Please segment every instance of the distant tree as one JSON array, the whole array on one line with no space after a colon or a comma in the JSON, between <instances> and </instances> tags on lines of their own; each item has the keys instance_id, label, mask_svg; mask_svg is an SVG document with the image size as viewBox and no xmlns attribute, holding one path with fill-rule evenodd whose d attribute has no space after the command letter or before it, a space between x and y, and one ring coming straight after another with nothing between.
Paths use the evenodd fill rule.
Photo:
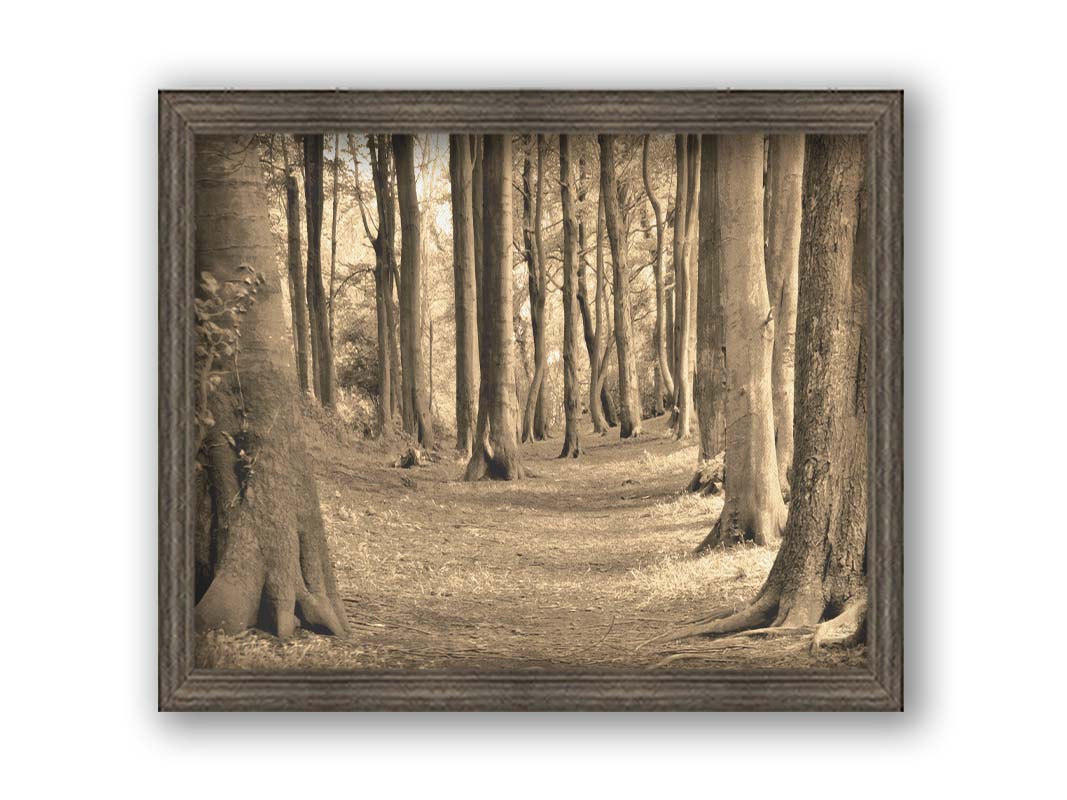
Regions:
<instances>
[{"instance_id":1,"label":"distant tree","mask_svg":"<svg viewBox=\"0 0 1067 800\"><path fill-rule=\"evenodd\" d=\"M578 458L581 452L579 430L581 403L578 375L579 346L578 339L579 313L577 299L578 265L578 240L577 219L575 213L575 177L572 165L570 147L570 137L564 134L559 137L560 178L563 225L563 356L565 431L564 441L560 457Z\"/></svg>"},{"instance_id":2,"label":"distant tree","mask_svg":"<svg viewBox=\"0 0 1067 800\"><path fill-rule=\"evenodd\" d=\"M423 448L432 449L434 445L434 434L424 373L422 339L422 301L423 281L419 203L416 190L414 166L414 137L408 134L393 134L392 143L396 166L397 190L401 224L400 295L400 328L401 362L404 375L402 403L405 431L414 436Z\"/></svg>"},{"instance_id":3,"label":"distant tree","mask_svg":"<svg viewBox=\"0 0 1067 800\"><path fill-rule=\"evenodd\" d=\"M520 459L516 434L517 406L514 381L514 332L512 320L513 295L511 262L512 234L512 148L510 135L487 135L482 138L481 172L483 209L482 214L483 242L481 262L476 259L478 301L479 349L481 365L478 420L473 452L464 477L469 481L485 478L512 480L522 478L525 472Z\"/></svg>"},{"instance_id":4,"label":"distant tree","mask_svg":"<svg viewBox=\"0 0 1067 800\"><path fill-rule=\"evenodd\" d=\"M724 315L727 383L726 406L725 504L718 522L698 550L750 541L763 544L778 540L786 521L786 511L779 482L774 442L774 422L771 395L771 360L774 338L774 323L767 290L763 245L763 188L764 136L753 134L721 135L717 141L718 239Z\"/></svg>"},{"instance_id":5,"label":"distant tree","mask_svg":"<svg viewBox=\"0 0 1067 800\"><path fill-rule=\"evenodd\" d=\"M456 330L456 399L457 449L470 458L476 427L479 374L477 309L477 290L475 272L474 223L472 199L472 163L469 138L465 135L450 135L449 140L449 160L453 230L453 262Z\"/></svg>"},{"instance_id":6,"label":"distant tree","mask_svg":"<svg viewBox=\"0 0 1067 800\"><path fill-rule=\"evenodd\" d=\"M689 340L691 320L690 307L693 302L691 285L690 252L690 205L696 198L692 196L689 173L690 163L689 152L690 142L685 134L678 134L675 138L677 180L676 184L673 252L674 270L674 366L673 375L675 388L672 421L675 438L687 439L691 431L691 407L693 402Z\"/></svg>"},{"instance_id":7,"label":"distant tree","mask_svg":"<svg viewBox=\"0 0 1067 800\"><path fill-rule=\"evenodd\" d=\"M614 160L614 136L603 134L598 137L601 157L601 193L604 199L605 218L613 264L614 284L613 288L615 317L614 331L618 360L620 403L619 425L621 438L637 437L641 432L641 411L637 381L636 357L633 339L632 315L629 284L630 276L627 248L627 239L624 235Z\"/></svg>"},{"instance_id":8,"label":"distant tree","mask_svg":"<svg viewBox=\"0 0 1067 800\"><path fill-rule=\"evenodd\" d=\"M198 137L196 149L196 246L198 341L198 362L216 388L199 396L198 419L204 431L198 461L212 512L198 519L196 552L198 581L195 617L198 630L220 629L232 634L258 624L284 638L292 634L297 621L312 629L343 635L348 627L327 547L313 469L306 451L293 360L286 338L282 296L263 183L254 148L246 138ZM243 291L242 314L222 296Z\"/></svg>"},{"instance_id":9,"label":"distant tree","mask_svg":"<svg viewBox=\"0 0 1067 800\"><path fill-rule=\"evenodd\" d=\"M299 190L296 177L287 171L287 176L285 180L287 233L287 260L291 313L294 341L296 374L299 388L302 394L308 392L308 316L306 294L300 248L301 244Z\"/></svg>"},{"instance_id":10,"label":"distant tree","mask_svg":"<svg viewBox=\"0 0 1067 800\"><path fill-rule=\"evenodd\" d=\"M701 189L699 203L699 242L697 296L697 366L694 387L695 405L699 419L700 439L699 457L702 462L710 460L725 450L725 407L726 385L723 320L722 291L719 263L718 193L717 180L717 141L715 135L703 135L701 149Z\"/></svg>"},{"instance_id":11,"label":"distant tree","mask_svg":"<svg viewBox=\"0 0 1067 800\"><path fill-rule=\"evenodd\" d=\"M802 184L804 157L804 135L770 135L768 150L765 207L767 280L775 324L775 335L772 362L772 393L775 421L775 437L779 479L784 494L788 499L793 452L795 338L797 309L799 247L801 238Z\"/></svg>"},{"instance_id":12,"label":"distant tree","mask_svg":"<svg viewBox=\"0 0 1067 800\"><path fill-rule=\"evenodd\" d=\"M543 237L543 211L545 136L538 134L532 138L524 158L523 181L523 230L524 252L527 264L531 327L534 343L534 369L528 390L522 424L522 441L544 440L547 435L547 427L544 398L547 351L545 340L545 324L547 293L547 281ZM533 178L534 160L531 156L531 149L536 151L536 185Z\"/></svg>"},{"instance_id":13,"label":"distant tree","mask_svg":"<svg viewBox=\"0 0 1067 800\"><path fill-rule=\"evenodd\" d=\"M656 298L656 309L654 342L656 353L656 372L659 382L656 401L657 410L662 410L662 397L665 392L673 406L675 389L667 353L667 312L666 307L664 265L665 243L665 225L663 208L655 193L650 175L649 164L650 135L646 135L643 142L642 159L642 174L645 190L654 213L656 229L656 242L653 260Z\"/></svg>"},{"instance_id":14,"label":"distant tree","mask_svg":"<svg viewBox=\"0 0 1067 800\"><path fill-rule=\"evenodd\" d=\"M332 409L335 404L333 380L333 357L328 318L327 300L323 284L321 253L323 202L323 157L324 135L304 135L303 140L306 223L308 239L307 248L307 298L311 336L312 365L315 393L323 406Z\"/></svg>"},{"instance_id":15,"label":"distant tree","mask_svg":"<svg viewBox=\"0 0 1067 800\"><path fill-rule=\"evenodd\" d=\"M783 543L763 587L750 604L739 611L720 611L697 623L685 625L658 637L657 642L771 626L814 632L814 644L855 641L864 634L866 618L867 465L866 450L866 286L868 266L866 210L862 192L865 169L864 138L832 135L807 137L803 177L803 213L798 302L794 492ZM725 135L720 153L722 167L732 160L738 147Z\"/></svg>"}]
</instances>

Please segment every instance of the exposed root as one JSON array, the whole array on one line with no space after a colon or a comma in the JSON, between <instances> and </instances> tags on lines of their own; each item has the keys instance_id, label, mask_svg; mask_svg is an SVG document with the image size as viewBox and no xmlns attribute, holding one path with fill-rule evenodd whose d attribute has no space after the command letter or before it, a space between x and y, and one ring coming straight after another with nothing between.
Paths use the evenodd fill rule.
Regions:
<instances>
[{"instance_id":1,"label":"exposed root","mask_svg":"<svg viewBox=\"0 0 1067 800\"><path fill-rule=\"evenodd\" d=\"M698 623L681 626L644 642L638 646L638 650L649 644L662 644L699 636L726 634L756 626L762 626L770 622L777 607L778 598L776 592L771 594L758 596L754 602L738 612L725 616Z\"/></svg>"},{"instance_id":2,"label":"exposed root","mask_svg":"<svg viewBox=\"0 0 1067 800\"><path fill-rule=\"evenodd\" d=\"M835 645L852 646L860 643L865 639L867 603L866 591L847 601L843 610L835 617L816 626L810 648L812 654L817 653L822 645Z\"/></svg>"}]
</instances>

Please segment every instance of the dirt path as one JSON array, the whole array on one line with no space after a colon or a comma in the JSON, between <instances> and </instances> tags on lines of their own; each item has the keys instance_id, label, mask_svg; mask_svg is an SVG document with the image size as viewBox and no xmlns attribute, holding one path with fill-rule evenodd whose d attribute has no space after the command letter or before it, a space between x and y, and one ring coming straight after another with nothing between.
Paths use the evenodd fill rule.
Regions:
<instances>
[{"instance_id":1,"label":"dirt path","mask_svg":"<svg viewBox=\"0 0 1067 800\"><path fill-rule=\"evenodd\" d=\"M563 671L622 670L652 666L670 652L689 652L702 657L673 663L671 669L801 666L824 667L862 659L862 651L829 651L812 659L799 642L750 640L719 644L703 641L635 652L635 647L677 622L725 604L740 604L758 590L774 558L774 549L752 547L696 559L689 555L716 520L722 501L681 494L696 462L696 448L671 441L663 419L646 421L646 435L632 442L583 430L583 458L559 460L560 439L522 446L522 454L532 479L511 483L462 481L463 464L445 449L435 465L405 470L392 467L401 447L365 441L343 447L325 437L311 441L330 546L354 632L348 641L301 632L288 643L252 631L237 637L213 636L202 644L201 663L222 667Z\"/></svg>"}]
</instances>

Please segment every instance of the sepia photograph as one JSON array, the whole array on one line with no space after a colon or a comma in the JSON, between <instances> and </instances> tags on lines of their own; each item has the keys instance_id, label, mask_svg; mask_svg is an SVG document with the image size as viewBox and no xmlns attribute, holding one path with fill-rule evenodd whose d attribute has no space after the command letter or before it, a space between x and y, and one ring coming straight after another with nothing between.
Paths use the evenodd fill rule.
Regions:
<instances>
[{"instance_id":1,"label":"sepia photograph","mask_svg":"<svg viewBox=\"0 0 1067 800\"><path fill-rule=\"evenodd\" d=\"M517 674L865 669L867 635L869 152L864 136L814 133L490 133L323 131L195 137L195 664L209 670L513 673Z\"/></svg>"}]
</instances>

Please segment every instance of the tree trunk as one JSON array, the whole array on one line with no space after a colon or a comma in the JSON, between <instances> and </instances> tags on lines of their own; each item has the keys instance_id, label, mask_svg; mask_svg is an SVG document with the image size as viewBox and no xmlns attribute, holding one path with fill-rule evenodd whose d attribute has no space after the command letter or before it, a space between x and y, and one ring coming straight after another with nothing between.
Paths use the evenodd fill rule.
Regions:
<instances>
[{"instance_id":1,"label":"tree trunk","mask_svg":"<svg viewBox=\"0 0 1067 800\"><path fill-rule=\"evenodd\" d=\"M599 409L602 413L602 424L598 432L606 433L607 428L618 426L618 418L615 404L606 385L608 374L609 353L614 352L614 348L605 348L604 337L613 338L613 333L608 330L606 321L608 310L606 295L606 267L604 263L603 244L605 237L605 225L603 196L601 192L598 201L598 211L596 253L597 280L595 301L596 321L595 339L596 351L600 354L595 391L600 400Z\"/></svg>"},{"instance_id":2,"label":"tree trunk","mask_svg":"<svg viewBox=\"0 0 1067 800\"><path fill-rule=\"evenodd\" d=\"M547 287L542 235L542 223L544 180L544 137L538 133L535 140L537 177L535 190L532 178L533 163L528 150L524 160L523 181L523 234L525 254L528 270L528 284L532 333L534 342L534 368L526 399L522 429L522 442L546 439L546 428L544 402L544 379L547 366L547 353L545 343L545 312L547 296Z\"/></svg>"},{"instance_id":3,"label":"tree trunk","mask_svg":"<svg viewBox=\"0 0 1067 800\"><path fill-rule=\"evenodd\" d=\"M694 402L693 393L695 385L697 324L697 271L699 228L699 209L701 157L701 140L699 135L688 135L687 140L687 166L688 180L687 203L686 261L688 269L689 291L688 359L689 371L691 425L694 417Z\"/></svg>"},{"instance_id":4,"label":"tree trunk","mask_svg":"<svg viewBox=\"0 0 1067 800\"><path fill-rule=\"evenodd\" d=\"M315 393L323 406L332 409L335 405L332 362L332 347L329 332L327 303L322 278L321 248L323 205L323 135L307 135L303 137L304 161L306 223L308 238L307 269L307 297L311 335L312 365Z\"/></svg>"},{"instance_id":5,"label":"tree trunk","mask_svg":"<svg viewBox=\"0 0 1067 800\"><path fill-rule=\"evenodd\" d=\"M196 549L209 557L197 570L209 582L199 587L195 616L198 631L220 629L233 634L256 624L287 638L298 622L314 629L337 634L347 633L346 618L329 557L312 465L306 451L292 356L286 341L280 282L256 150L246 138L198 137L196 151L196 266L202 288L208 274L222 286L240 286L254 274L255 301L241 317L238 351L207 366L224 377L209 399L213 425L205 437L200 457L213 512L209 527L197 531L197 539L208 544Z\"/></svg>"},{"instance_id":6,"label":"tree trunk","mask_svg":"<svg viewBox=\"0 0 1067 800\"><path fill-rule=\"evenodd\" d=\"M331 234L330 275L329 279L328 328L331 345L331 351L334 345L334 318L336 255L337 235L338 181L338 171L340 159L339 152L339 133L335 133L333 152L332 177ZM332 375L331 383L336 386L336 380Z\"/></svg>"},{"instance_id":7,"label":"tree trunk","mask_svg":"<svg viewBox=\"0 0 1067 800\"><path fill-rule=\"evenodd\" d=\"M376 309L378 317L379 397L379 428L381 435L391 431L394 419L401 411L400 390L401 373L397 335L397 310L394 297L396 268L395 239L396 222L395 201L390 176L390 149L387 136L368 136L367 140L378 215L378 229L372 240L375 256Z\"/></svg>"},{"instance_id":8,"label":"tree trunk","mask_svg":"<svg viewBox=\"0 0 1067 800\"><path fill-rule=\"evenodd\" d=\"M803 171L803 218L800 250L797 348L794 493L784 539L766 582L755 599L740 611L683 626L658 638L658 642L771 626L813 631L813 647L829 642L855 642L864 635L866 616L867 456L866 443L866 286L869 252L864 194L865 144L863 137L808 136Z\"/></svg>"},{"instance_id":9,"label":"tree trunk","mask_svg":"<svg viewBox=\"0 0 1067 800\"><path fill-rule=\"evenodd\" d=\"M578 240L579 254L577 288L577 299L580 311L584 337L589 363L589 381L588 404L590 416L596 433L603 433L607 428L601 400L598 377L600 361L599 344L588 297L586 282L587 269L585 207L586 197L586 183L585 160L579 158L578 227ZM598 270L602 263L599 238L596 243ZM599 236L599 222L596 228Z\"/></svg>"},{"instance_id":10,"label":"tree trunk","mask_svg":"<svg viewBox=\"0 0 1067 800\"><path fill-rule=\"evenodd\" d=\"M724 314L727 383L726 408L725 504L720 519L698 550L750 541L763 545L778 540L787 519L780 486L774 444L774 424L771 394L771 360L775 329L767 291L763 246L763 135L752 134L720 136L717 143L718 235Z\"/></svg>"},{"instance_id":11,"label":"tree trunk","mask_svg":"<svg viewBox=\"0 0 1067 800\"><path fill-rule=\"evenodd\" d=\"M472 200L472 165L468 136L452 134L449 138L449 158L453 231L453 255L456 326L456 401L457 449L467 457L471 455L476 425L479 376L477 315L473 213Z\"/></svg>"},{"instance_id":12,"label":"tree trunk","mask_svg":"<svg viewBox=\"0 0 1067 800\"><path fill-rule=\"evenodd\" d=\"M560 457L578 458L581 452L579 433L581 408L578 374L579 345L578 340L579 315L577 301L578 240L577 221L575 214L574 175L571 165L570 136L561 135L559 141L561 197L563 224L563 307L564 317L563 350L565 433Z\"/></svg>"},{"instance_id":13,"label":"tree trunk","mask_svg":"<svg viewBox=\"0 0 1067 800\"><path fill-rule=\"evenodd\" d=\"M405 430L416 438L420 446L426 449L433 449L434 435L425 383L422 347L422 274L420 218L414 171L414 140L410 134L393 134L392 139L397 178L397 190L401 223L401 359L404 377Z\"/></svg>"},{"instance_id":14,"label":"tree trunk","mask_svg":"<svg viewBox=\"0 0 1067 800\"><path fill-rule=\"evenodd\" d=\"M650 136L646 135L643 142L642 163L642 171L644 186L655 215L656 233L656 243L653 261L656 299L655 336L656 361L659 386L657 390L656 407L657 413L661 413L664 392L670 399L670 404L674 404L674 385L667 354L667 332L666 327L667 317L664 281L664 252L665 226L662 206L655 194L649 171L649 158Z\"/></svg>"},{"instance_id":15,"label":"tree trunk","mask_svg":"<svg viewBox=\"0 0 1067 800\"><path fill-rule=\"evenodd\" d=\"M688 233L689 177L688 141L686 135L678 134L675 138L676 166L677 176L676 182L673 257L675 292L674 327L674 369L673 373L675 392L672 424L676 438L685 439L690 435L691 423L692 387L690 381L689 340L691 292L687 237Z\"/></svg>"},{"instance_id":16,"label":"tree trunk","mask_svg":"<svg viewBox=\"0 0 1067 800\"><path fill-rule=\"evenodd\" d=\"M287 174L286 181L286 208L288 249L287 253L291 318L294 335L296 375L299 389L302 394L308 392L308 323L306 293L300 252L301 238L299 219L299 191L295 175Z\"/></svg>"},{"instance_id":17,"label":"tree trunk","mask_svg":"<svg viewBox=\"0 0 1067 800\"><path fill-rule=\"evenodd\" d=\"M627 241L624 234L617 190L614 161L614 135L599 135L601 158L601 193L604 198L605 219L613 262L614 287L615 337L618 361L620 404L619 425L621 438L637 437L641 432L641 414L637 378L636 360L632 339L633 333L629 281L630 274L627 250Z\"/></svg>"},{"instance_id":18,"label":"tree trunk","mask_svg":"<svg viewBox=\"0 0 1067 800\"><path fill-rule=\"evenodd\" d=\"M510 252L512 245L512 149L510 135L485 135L483 139L482 167L483 183L483 260L477 264L480 374L480 400L474 450L466 470L465 478L470 481L485 478L512 480L524 477L515 435L517 410L514 379L514 337L512 316L513 296Z\"/></svg>"},{"instance_id":19,"label":"tree trunk","mask_svg":"<svg viewBox=\"0 0 1067 800\"><path fill-rule=\"evenodd\" d=\"M765 207L767 281L775 322L775 336L772 360L772 393L775 423L775 439L780 483L787 500L790 493L790 477L793 455L793 440L795 337L797 314L798 270L802 207L801 195L804 158L804 135L778 135L769 137Z\"/></svg>"},{"instance_id":20,"label":"tree trunk","mask_svg":"<svg viewBox=\"0 0 1067 800\"><path fill-rule=\"evenodd\" d=\"M697 298L697 367L694 391L700 431L700 462L710 461L725 450L725 407L726 385L721 277L719 262L719 247L717 165L717 138L713 135L704 135L702 139L699 244Z\"/></svg>"}]
</instances>

